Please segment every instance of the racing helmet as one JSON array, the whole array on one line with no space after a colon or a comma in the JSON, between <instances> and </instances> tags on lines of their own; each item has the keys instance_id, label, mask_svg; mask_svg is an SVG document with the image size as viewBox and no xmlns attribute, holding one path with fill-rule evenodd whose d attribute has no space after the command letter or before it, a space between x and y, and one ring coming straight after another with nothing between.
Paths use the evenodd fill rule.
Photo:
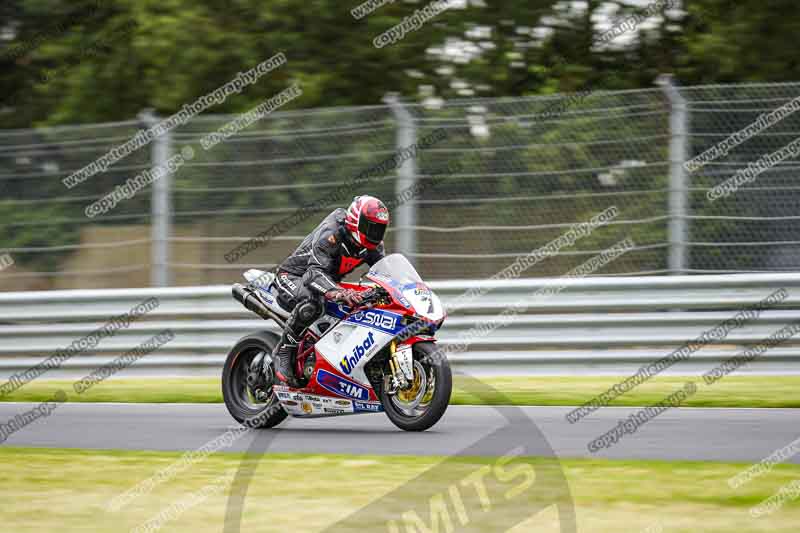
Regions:
<instances>
[{"instance_id":1,"label":"racing helmet","mask_svg":"<svg viewBox=\"0 0 800 533\"><path fill-rule=\"evenodd\" d=\"M385 205L377 198L365 195L355 197L347 210L345 221L345 226L356 243L361 246L368 249L375 249L382 241L389 222L389 212Z\"/></svg>"}]
</instances>

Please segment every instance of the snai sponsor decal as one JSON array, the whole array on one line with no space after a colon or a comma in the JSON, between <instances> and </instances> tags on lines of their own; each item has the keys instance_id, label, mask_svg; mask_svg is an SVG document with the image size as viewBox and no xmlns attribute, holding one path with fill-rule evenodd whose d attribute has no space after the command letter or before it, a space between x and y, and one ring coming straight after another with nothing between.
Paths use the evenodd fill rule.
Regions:
<instances>
[{"instance_id":1,"label":"snai sponsor decal","mask_svg":"<svg viewBox=\"0 0 800 533\"><path fill-rule=\"evenodd\" d=\"M397 333L399 329L398 322L398 316L390 313L377 311L361 311L350 316L346 321L375 328L391 334Z\"/></svg>"},{"instance_id":2,"label":"snai sponsor decal","mask_svg":"<svg viewBox=\"0 0 800 533\"><path fill-rule=\"evenodd\" d=\"M358 400L367 400L369 397L368 391L365 387L335 375L323 369L319 369L317 373L317 380L320 385L327 390L341 396L352 398Z\"/></svg>"},{"instance_id":3,"label":"snai sponsor decal","mask_svg":"<svg viewBox=\"0 0 800 533\"><path fill-rule=\"evenodd\" d=\"M358 363L374 344L374 334L370 331L368 335L361 344L356 345L352 352L352 355L343 357L339 365L341 369L345 374L350 375Z\"/></svg>"}]
</instances>

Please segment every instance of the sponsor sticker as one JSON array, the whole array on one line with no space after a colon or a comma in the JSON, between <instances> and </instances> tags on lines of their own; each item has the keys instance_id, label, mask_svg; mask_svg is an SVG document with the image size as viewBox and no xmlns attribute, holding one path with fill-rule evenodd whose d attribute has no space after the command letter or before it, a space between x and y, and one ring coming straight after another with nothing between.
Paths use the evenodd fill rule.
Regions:
<instances>
[{"instance_id":1,"label":"sponsor sticker","mask_svg":"<svg viewBox=\"0 0 800 533\"><path fill-rule=\"evenodd\" d=\"M398 315L385 312L375 311L361 311L348 318L347 322L351 322L370 327L392 334L397 333L399 329L399 319Z\"/></svg>"},{"instance_id":2,"label":"sponsor sticker","mask_svg":"<svg viewBox=\"0 0 800 533\"><path fill-rule=\"evenodd\" d=\"M321 396L309 394L304 394L302 398L305 401L312 402L321 402L322 398Z\"/></svg>"},{"instance_id":3,"label":"sponsor sticker","mask_svg":"<svg viewBox=\"0 0 800 533\"><path fill-rule=\"evenodd\" d=\"M327 390L341 396L358 400L367 400L369 397L368 390L364 387L351 381L335 375L323 369L317 370L317 380L320 385Z\"/></svg>"},{"instance_id":4,"label":"sponsor sticker","mask_svg":"<svg viewBox=\"0 0 800 533\"><path fill-rule=\"evenodd\" d=\"M359 412L382 412L383 408L380 403L353 401L353 405L354 411Z\"/></svg>"},{"instance_id":5,"label":"sponsor sticker","mask_svg":"<svg viewBox=\"0 0 800 533\"><path fill-rule=\"evenodd\" d=\"M303 412L307 414L311 414L313 412L313 408L310 402L303 402L301 405Z\"/></svg>"},{"instance_id":6,"label":"sponsor sticker","mask_svg":"<svg viewBox=\"0 0 800 533\"><path fill-rule=\"evenodd\" d=\"M354 347L351 355L343 357L339 365L341 369L345 374L350 375L362 357L368 353L370 348L372 348L375 343L373 331L370 331L365 339Z\"/></svg>"}]
</instances>

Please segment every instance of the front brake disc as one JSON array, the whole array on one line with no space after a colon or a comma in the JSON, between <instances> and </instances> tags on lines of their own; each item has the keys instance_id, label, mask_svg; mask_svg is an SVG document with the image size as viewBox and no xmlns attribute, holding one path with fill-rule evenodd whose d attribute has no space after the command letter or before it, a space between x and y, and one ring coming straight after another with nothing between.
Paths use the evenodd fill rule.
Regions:
<instances>
[{"instance_id":1,"label":"front brake disc","mask_svg":"<svg viewBox=\"0 0 800 533\"><path fill-rule=\"evenodd\" d=\"M399 407L404 410L412 410L418 407L424 398L427 391L427 380L425 370L421 362L414 360L414 379L411 387L403 390L398 390L396 395L392 396L392 400Z\"/></svg>"}]
</instances>

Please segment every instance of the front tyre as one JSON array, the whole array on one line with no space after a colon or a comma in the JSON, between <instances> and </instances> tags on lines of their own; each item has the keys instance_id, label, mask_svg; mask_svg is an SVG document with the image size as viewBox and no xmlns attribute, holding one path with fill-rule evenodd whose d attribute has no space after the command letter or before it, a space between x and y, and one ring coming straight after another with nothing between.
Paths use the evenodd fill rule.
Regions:
<instances>
[{"instance_id":1,"label":"front tyre","mask_svg":"<svg viewBox=\"0 0 800 533\"><path fill-rule=\"evenodd\" d=\"M381 399L386 415L398 427L406 431L423 431L433 426L443 415L448 407L452 388L452 375L448 360L433 342L418 342L413 347L414 371L414 381L410 389L390 394L387 386L382 387Z\"/></svg>"},{"instance_id":2,"label":"front tyre","mask_svg":"<svg viewBox=\"0 0 800 533\"><path fill-rule=\"evenodd\" d=\"M250 371L250 363L261 354L271 354L280 337L270 332L257 332L248 335L238 341L227 356L222 376L222 393L225 404L232 417L240 423L250 428L270 428L282 422L287 416L272 390L273 378L270 374L266 380L260 374L258 378Z\"/></svg>"}]
</instances>

